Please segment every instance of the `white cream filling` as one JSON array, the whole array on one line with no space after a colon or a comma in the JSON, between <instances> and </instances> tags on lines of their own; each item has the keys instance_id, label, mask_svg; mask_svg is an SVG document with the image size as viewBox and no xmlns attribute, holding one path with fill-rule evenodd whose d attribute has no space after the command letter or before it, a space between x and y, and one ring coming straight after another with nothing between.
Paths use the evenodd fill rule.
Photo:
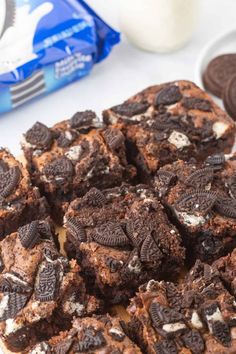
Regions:
<instances>
[{"instance_id":1,"label":"white cream filling","mask_svg":"<svg viewBox=\"0 0 236 354\"><path fill-rule=\"evenodd\" d=\"M142 266L141 268L141 263L139 262L139 258L138 256L134 256L130 262L129 261L128 267L129 271L135 273L135 274L139 274L141 272Z\"/></svg>"},{"instance_id":2,"label":"white cream filling","mask_svg":"<svg viewBox=\"0 0 236 354\"><path fill-rule=\"evenodd\" d=\"M2 317L8 305L9 297L9 295L4 295L1 300L0 303L0 317Z\"/></svg>"},{"instance_id":3,"label":"white cream filling","mask_svg":"<svg viewBox=\"0 0 236 354\"><path fill-rule=\"evenodd\" d=\"M189 214L185 212L179 212L175 211L177 216L177 217L182 219L184 224L188 226L195 226L204 224L206 221L206 219L202 216L197 216L193 214Z\"/></svg>"},{"instance_id":4,"label":"white cream filling","mask_svg":"<svg viewBox=\"0 0 236 354\"><path fill-rule=\"evenodd\" d=\"M191 322L193 326L194 327L198 329L204 328L203 327L203 323L202 323L198 314L195 310L192 314L191 321Z\"/></svg>"},{"instance_id":5,"label":"white cream filling","mask_svg":"<svg viewBox=\"0 0 236 354\"><path fill-rule=\"evenodd\" d=\"M187 146L191 145L191 143L187 136L184 134L177 131L173 131L169 137L168 140L169 143L173 145L178 149L182 149Z\"/></svg>"},{"instance_id":6,"label":"white cream filling","mask_svg":"<svg viewBox=\"0 0 236 354\"><path fill-rule=\"evenodd\" d=\"M10 318L11 319L7 319L5 323L6 323L5 332L5 334L6 336L17 331L18 330L23 327L23 324L20 323L16 323L14 319Z\"/></svg>"},{"instance_id":7,"label":"white cream filling","mask_svg":"<svg viewBox=\"0 0 236 354\"><path fill-rule=\"evenodd\" d=\"M117 335L117 336L122 338L124 335L124 334L121 330L121 329L113 327L113 329L112 327L109 331L109 333Z\"/></svg>"},{"instance_id":8,"label":"white cream filling","mask_svg":"<svg viewBox=\"0 0 236 354\"><path fill-rule=\"evenodd\" d=\"M229 126L226 123L218 121L213 124L212 129L216 137L216 139L218 139L222 137L227 130Z\"/></svg>"},{"instance_id":9,"label":"white cream filling","mask_svg":"<svg viewBox=\"0 0 236 354\"><path fill-rule=\"evenodd\" d=\"M78 161L82 153L82 149L80 145L75 145L77 146L72 146L65 154L65 156L71 160L76 161Z\"/></svg>"},{"instance_id":10,"label":"white cream filling","mask_svg":"<svg viewBox=\"0 0 236 354\"><path fill-rule=\"evenodd\" d=\"M171 332L175 332L182 329L186 328L186 325L183 323L178 322L176 323L172 323L163 325L162 328L164 331L169 333Z\"/></svg>"},{"instance_id":11,"label":"white cream filling","mask_svg":"<svg viewBox=\"0 0 236 354\"><path fill-rule=\"evenodd\" d=\"M71 298L64 303L63 308L64 312L70 314L76 313L78 316L82 316L85 308L83 304L74 301L74 296L71 297Z\"/></svg>"}]
</instances>

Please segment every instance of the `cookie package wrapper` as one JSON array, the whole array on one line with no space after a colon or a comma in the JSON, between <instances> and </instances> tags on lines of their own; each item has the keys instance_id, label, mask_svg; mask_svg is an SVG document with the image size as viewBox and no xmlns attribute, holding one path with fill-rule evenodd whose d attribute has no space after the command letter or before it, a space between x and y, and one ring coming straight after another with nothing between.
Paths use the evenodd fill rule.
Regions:
<instances>
[{"instance_id":1,"label":"cookie package wrapper","mask_svg":"<svg viewBox=\"0 0 236 354\"><path fill-rule=\"evenodd\" d=\"M9 111L36 97L50 93L64 86L89 74L94 64L104 59L110 52L113 46L119 42L120 38L119 33L110 28L83 0L0 0L0 113Z\"/></svg>"}]
</instances>

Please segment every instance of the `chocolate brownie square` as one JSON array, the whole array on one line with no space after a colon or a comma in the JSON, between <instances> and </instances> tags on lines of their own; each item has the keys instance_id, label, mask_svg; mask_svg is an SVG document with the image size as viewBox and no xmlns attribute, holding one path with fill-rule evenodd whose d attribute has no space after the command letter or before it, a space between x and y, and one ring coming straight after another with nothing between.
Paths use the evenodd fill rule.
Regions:
<instances>
[{"instance_id":1,"label":"chocolate brownie square","mask_svg":"<svg viewBox=\"0 0 236 354\"><path fill-rule=\"evenodd\" d=\"M156 174L154 178L153 183L157 193L169 210L172 219L178 226L181 231L187 251L187 258L193 262L198 258L209 263L233 250L236 246L236 183L236 155L228 155L218 154L209 156L206 161L200 164L193 161L187 162L180 160L161 168Z\"/></svg>"},{"instance_id":2,"label":"chocolate brownie square","mask_svg":"<svg viewBox=\"0 0 236 354\"><path fill-rule=\"evenodd\" d=\"M7 236L4 240L0 242L0 262L1 266L0 281L0 336L7 348L12 351L21 351L41 340L47 339L61 330L68 329L70 325L73 316L84 316L90 314L99 309L100 302L92 296L87 295L84 283L79 274L79 267L74 260L69 261L58 252L54 240L56 238L52 224L49 220L38 221L38 220L17 229L18 231Z\"/></svg>"},{"instance_id":3,"label":"chocolate brownie square","mask_svg":"<svg viewBox=\"0 0 236 354\"><path fill-rule=\"evenodd\" d=\"M209 265L197 261L195 265L182 283L178 285L168 282L158 282L151 280L146 285L142 286L134 299L133 298L128 309L132 319L128 325L128 331L139 344L145 353L150 354L161 353L182 354L180 353L205 354L232 354L236 352L236 306L235 299L226 289L221 281L217 272Z\"/></svg>"},{"instance_id":4,"label":"chocolate brownie square","mask_svg":"<svg viewBox=\"0 0 236 354\"><path fill-rule=\"evenodd\" d=\"M150 174L155 173L158 168L163 165L179 159L187 160L194 155L197 159L202 159L208 155L220 151L229 153L233 145L235 137L235 125L231 118L215 104L208 94L207 94L190 81L177 81L150 87L132 97L120 105L116 106L104 111L103 115L105 123L117 126L120 128L126 137L126 142L131 154L131 160L138 167L142 177L148 178Z\"/></svg>"},{"instance_id":5,"label":"chocolate brownie square","mask_svg":"<svg viewBox=\"0 0 236 354\"><path fill-rule=\"evenodd\" d=\"M136 169L128 164L126 160L124 137L121 131L113 127L98 128L101 124L93 111L77 112L71 119L57 124L50 129L41 123L36 123L31 129L27 131L22 142L24 153L27 160L33 183L38 186L47 197L52 207L52 211L56 221L61 223L63 217L62 208L62 204L70 201L77 196L82 196L92 187L109 188L120 184L125 180L131 180L136 173Z\"/></svg>"},{"instance_id":6,"label":"chocolate brownie square","mask_svg":"<svg viewBox=\"0 0 236 354\"><path fill-rule=\"evenodd\" d=\"M111 354L142 354L141 350L126 336L121 326L119 318L113 318L107 315L88 318L84 318L82 319L78 318L73 321L73 325L71 331L61 332L60 335L52 338L48 341L39 343L29 351L29 354L44 353L58 354L59 353L68 354L83 353L100 354L104 353Z\"/></svg>"},{"instance_id":7,"label":"chocolate brownie square","mask_svg":"<svg viewBox=\"0 0 236 354\"><path fill-rule=\"evenodd\" d=\"M74 200L71 204L65 216L65 225L67 232L65 248L69 257L76 257L81 265L85 278L92 289L99 289L103 297L112 303L124 302L133 294L139 285L150 279L177 278L184 261L185 255L184 249L181 244L181 238L177 230L168 219L163 208L152 191L143 185L132 186L123 185L120 187L109 189L103 191L93 188L81 198Z\"/></svg>"},{"instance_id":8,"label":"chocolate brownie square","mask_svg":"<svg viewBox=\"0 0 236 354\"><path fill-rule=\"evenodd\" d=\"M215 267L219 272L221 278L225 285L234 296L236 297L236 248L235 248L232 253L224 257L222 257L213 263L213 267Z\"/></svg>"},{"instance_id":9,"label":"chocolate brownie square","mask_svg":"<svg viewBox=\"0 0 236 354\"><path fill-rule=\"evenodd\" d=\"M26 168L24 168L22 164L14 158L12 154L6 149L0 147L0 239L2 239L8 234L17 230L19 226L34 220L46 217L49 214L48 205L45 198L41 197L37 187L32 187L29 174Z\"/></svg>"}]
</instances>

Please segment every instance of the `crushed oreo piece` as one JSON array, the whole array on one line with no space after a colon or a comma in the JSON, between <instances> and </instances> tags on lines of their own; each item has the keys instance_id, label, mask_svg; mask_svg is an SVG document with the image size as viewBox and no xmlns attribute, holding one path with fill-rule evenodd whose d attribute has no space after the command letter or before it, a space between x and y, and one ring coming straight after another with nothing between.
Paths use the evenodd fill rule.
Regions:
<instances>
[{"instance_id":1,"label":"crushed oreo piece","mask_svg":"<svg viewBox=\"0 0 236 354\"><path fill-rule=\"evenodd\" d=\"M162 254L162 253L155 242L151 236L152 235L148 235L145 239L142 245L140 253L140 258L142 262L156 262L154 263L160 262L161 259L163 255Z\"/></svg>"},{"instance_id":2,"label":"crushed oreo piece","mask_svg":"<svg viewBox=\"0 0 236 354\"><path fill-rule=\"evenodd\" d=\"M200 169L199 169L194 172L186 179L185 184L189 186L191 186L196 189L202 189L210 184L213 180L214 175L214 171L212 168L208 167Z\"/></svg>"},{"instance_id":3,"label":"crushed oreo piece","mask_svg":"<svg viewBox=\"0 0 236 354\"><path fill-rule=\"evenodd\" d=\"M5 266L4 263L2 256L0 254L0 273L4 270Z\"/></svg>"},{"instance_id":4,"label":"crushed oreo piece","mask_svg":"<svg viewBox=\"0 0 236 354\"><path fill-rule=\"evenodd\" d=\"M11 273L6 273L5 276L0 279L0 292L3 293L7 293L7 294L11 293L26 294L30 294L32 290L31 286L15 276L12 280L11 275ZM6 276L9 275L8 277Z\"/></svg>"},{"instance_id":5,"label":"crushed oreo piece","mask_svg":"<svg viewBox=\"0 0 236 354\"><path fill-rule=\"evenodd\" d=\"M150 306L149 311L152 321L155 327L160 327L164 325L165 324L177 322L183 320L183 316L181 314L174 310L160 304L156 302L152 302Z\"/></svg>"},{"instance_id":6,"label":"crushed oreo piece","mask_svg":"<svg viewBox=\"0 0 236 354\"><path fill-rule=\"evenodd\" d=\"M98 189L94 187L87 192L83 198L86 203L90 206L98 207L102 207L106 202L106 199L103 193Z\"/></svg>"},{"instance_id":7,"label":"crushed oreo piece","mask_svg":"<svg viewBox=\"0 0 236 354\"><path fill-rule=\"evenodd\" d=\"M35 289L35 295L36 299L42 302L52 301L56 299L58 288L59 276L58 272L58 268L54 263L50 262L45 262L41 264L37 277L37 279Z\"/></svg>"},{"instance_id":8,"label":"crushed oreo piece","mask_svg":"<svg viewBox=\"0 0 236 354\"><path fill-rule=\"evenodd\" d=\"M211 112L212 108L210 101L207 100L194 97L184 97L183 100L183 105L186 109L191 110L189 109L194 109L206 112Z\"/></svg>"},{"instance_id":9,"label":"crushed oreo piece","mask_svg":"<svg viewBox=\"0 0 236 354\"><path fill-rule=\"evenodd\" d=\"M70 146L75 139L77 134L74 132L73 131L71 132L67 131L69 132L61 132L58 137L57 139L57 143L59 147L65 148Z\"/></svg>"},{"instance_id":10,"label":"crushed oreo piece","mask_svg":"<svg viewBox=\"0 0 236 354\"><path fill-rule=\"evenodd\" d=\"M231 336L229 326L223 321L212 321L211 325L212 331L212 333L217 340L226 347L229 347L231 340Z\"/></svg>"},{"instance_id":11,"label":"crushed oreo piece","mask_svg":"<svg viewBox=\"0 0 236 354\"><path fill-rule=\"evenodd\" d=\"M1 160L0 161L0 174L8 171L9 170L9 166L5 161Z\"/></svg>"},{"instance_id":12,"label":"crushed oreo piece","mask_svg":"<svg viewBox=\"0 0 236 354\"><path fill-rule=\"evenodd\" d=\"M49 149L51 145L52 141L52 136L51 132L49 128L43 124L39 122L36 122L31 129L28 130L25 136L26 141L35 147L39 149Z\"/></svg>"},{"instance_id":13,"label":"crushed oreo piece","mask_svg":"<svg viewBox=\"0 0 236 354\"><path fill-rule=\"evenodd\" d=\"M15 317L20 310L24 307L28 300L28 294L24 294L13 292L6 295L4 296L8 296L8 302L6 307L0 316L0 321L5 321L10 318L15 318Z\"/></svg>"},{"instance_id":14,"label":"crushed oreo piece","mask_svg":"<svg viewBox=\"0 0 236 354\"><path fill-rule=\"evenodd\" d=\"M228 185L231 196L235 199L236 199L236 175L233 175L229 180Z\"/></svg>"},{"instance_id":15,"label":"crushed oreo piece","mask_svg":"<svg viewBox=\"0 0 236 354\"><path fill-rule=\"evenodd\" d=\"M182 95L178 86L174 85L163 88L159 93L158 91L158 93L155 100L155 104L156 106L163 105L170 105L178 102L182 99Z\"/></svg>"},{"instance_id":16,"label":"crushed oreo piece","mask_svg":"<svg viewBox=\"0 0 236 354\"><path fill-rule=\"evenodd\" d=\"M66 222L67 229L70 234L76 242L84 242L88 239L87 238L86 232L82 224L75 218L69 217Z\"/></svg>"},{"instance_id":17,"label":"crushed oreo piece","mask_svg":"<svg viewBox=\"0 0 236 354\"><path fill-rule=\"evenodd\" d=\"M157 191L158 191L160 196L164 196L168 189L168 188L176 182L177 178L177 177L174 173L167 171L162 170L158 171L155 178L154 179L154 186Z\"/></svg>"},{"instance_id":18,"label":"crushed oreo piece","mask_svg":"<svg viewBox=\"0 0 236 354\"><path fill-rule=\"evenodd\" d=\"M22 246L27 249L29 248L33 248L36 244L38 241L40 237L40 235L38 231L39 222L37 220L32 222L31 223L21 227L18 229L18 233Z\"/></svg>"},{"instance_id":19,"label":"crushed oreo piece","mask_svg":"<svg viewBox=\"0 0 236 354\"><path fill-rule=\"evenodd\" d=\"M115 340L119 342L122 342L124 340L125 336L124 332L121 329L117 328L111 328L109 331L109 335Z\"/></svg>"},{"instance_id":20,"label":"crushed oreo piece","mask_svg":"<svg viewBox=\"0 0 236 354\"><path fill-rule=\"evenodd\" d=\"M214 208L216 212L225 217L234 218L236 218L236 200L231 198L219 196L216 201Z\"/></svg>"},{"instance_id":21,"label":"crushed oreo piece","mask_svg":"<svg viewBox=\"0 0 236 354\"><path fill-rule=\"evenodd\" d=\"M196 330L191 330L183 334L182 339L186 347L191 350L191 353L196 354L200 354L204 352L205 348L205 344L203 339L200 333Z\"/></svg>"},{"instance_id":22,"label":"crushed oreo piece","mask_svg":"<svg viewBox=\"0 0 236 354\"><path fill-rule=\"evenodd\" d=\"M156 354L178 354L178 351L176 345L173 340L169 339L170 340L162 340L155 344L154 350Z\"/></svg>"},{"instance_id":23,"label":"crushed oreo piece","mask_svg":"<svg viewBox=\"0 0 236 354\"><path fill-rule=\"evenodd\" d=\"M149 106L149 104L145 102L144 103L140 102L124 102L126 103L112 107L111 110L117 114L121 115L122 116L126 116L131 118L133 116L145 113L147 110Z\"/></svg>"},{"instance_id":24,"label":"crushed oreo piece","mask_svg":"<svg viewBox=\"0 0 236 354\"><path fill-rule=\"evenodd\" d=\"M53 349L53 353L58 354L68 354L72 346L74 340L72 339L74 338L65 338L67 339L55 345Z\"/></svg>"},{"instance_id":25,"label":"crushed oreo piece","mask_svg":"<svg viewBox=\"0 0 236 354\"><path fill-rule=\"evenodd\" d=\"M9 196L15 189L18 185L20 181L21 176L21 172L18 166L13 166L15 167L11 167L7 172L0 173L0 197L5 198Z\"/></svg>"},{"instance_id":26,"label":"crushed oreo piece","mask_svg":"<svg viewBox=\"0 0 236 354\"><path fill-rule=\"evenodd\" d=\"M217 198L217 193L212 191L208 191L196 190L197 191L188 192L184 193L177 201L175 205L176 210L180 212L185 212L193 214L195 213L199 213L199 212L204 214L208 212L212 209L216 202Z\"/></svg>"},{"instance_id":27,"label":"crushed oreo piece","mask_svg":"<svg viewBox=\"0 0 236 354\"><path fill-rule=\"evenodd\" d=\"M129 240L123 230L119 223L115 222L108 221L108 222L98 227L93 235L93 239L98 243L105 246L114 247L125 246L129 244Z\"/></svg>"},{"instance_id":28,"label":"crushed oreo piece","mask_svg":"<svg viewBox=\"0 0 236 354\"><path fill-rule=\"evenodd\" d=\"M88 110L81 112L77 112L70 120L70 124L71 128L86 129L92 126L93 126L94 122L97 118L96 113L90 110Z\"/></svg>"},{"instance_id":29,"label":"crushed oreo piece","mask_svg":"<svg viewBox=\"0 0 236 354\"><path fill-rule=\"evenodd\" d=\"M121 269L123 265L123 262L118 260L111 257L107 257L105 262L106 264L110 269L111 273L114 273Z\"/></svg>"},{"instance_id":30,"label":"crushed oreo piece","mask_svg":"<svg viewBox=\"0 0 236 354\"><path fill-rule=\"evenodd\" d=\"M214 169L218 169L222 168L225 162L225 155L222 153L218 153L220 154L216 154L208 156L205 161L206 165L209 165L213 167Z\"/></svg>"},{"instance_id":31,"label":"crushed oreo piece","mask_svg":"<svg viewBox=\"0 0 236 354\"><path fill-rule=\"evenodd\" d=\"M73 164L72 163L68 158L64 157L59 157L46 165L43 169L43 174L49 179L63 179L63 180L69 177L73 176L74 172Z\"/></svg>"},{"instance_id":32,"label":"crushed oreo piece","mask_svg":"<svg viewBox=\"0 0 236 354\"><path fill-rule=\"evenodd\" d=\"M76 352L83 352L92 351L106 345L106 341L101 330L96 330L92 327L88 327L84 332L83 337L77 342L75 344L72 349Z\"/></svg>"},{"instance_id":33,"label":"crushed oreo piece","mask_svg":"<svg viewBox=\"0 0 236 354\"><path fill-rule=\"evenodd\" d=\"M124 136L120 130L113 128L107 128L103 133L104 138L109 147L113 150L115 150L121 147L124 143Z\"/></svg>"}]
</instances>

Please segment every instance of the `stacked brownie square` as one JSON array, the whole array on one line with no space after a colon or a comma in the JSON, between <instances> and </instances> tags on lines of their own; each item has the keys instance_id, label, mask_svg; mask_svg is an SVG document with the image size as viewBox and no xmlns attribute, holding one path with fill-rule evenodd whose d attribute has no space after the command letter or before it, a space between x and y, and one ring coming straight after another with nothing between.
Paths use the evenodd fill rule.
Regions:
<instances>
[{"instance_id":1,"label":"stacked brownie square","mask_svg":"<svg viewBox=\"0 0 236 354\"><path fill-rule=\"evenodd\" d=\"M33 354L52 353L167 354L236 353L236 315L235 296L236 282L236 155L231 153L236 131L235 124L212 100L207 94L189 81L178 81L148 88L119 105L103 111L103 123L93 111L78 112L72 118L56 124L50 128L38 122L23 135L22 146L27 163L28 172L5 149L0 156L0 172L2 179L0 189L2 237L0 244L0 336L10 350ZM64 246L60 250L59 241L48 213L58 225L64 224L66 231ZM119 318L119 312L114 315L114 305L128 306L129 320ZM46 207L45 197L50 207L50 212Z\"/></svg>"}]
</instances>

